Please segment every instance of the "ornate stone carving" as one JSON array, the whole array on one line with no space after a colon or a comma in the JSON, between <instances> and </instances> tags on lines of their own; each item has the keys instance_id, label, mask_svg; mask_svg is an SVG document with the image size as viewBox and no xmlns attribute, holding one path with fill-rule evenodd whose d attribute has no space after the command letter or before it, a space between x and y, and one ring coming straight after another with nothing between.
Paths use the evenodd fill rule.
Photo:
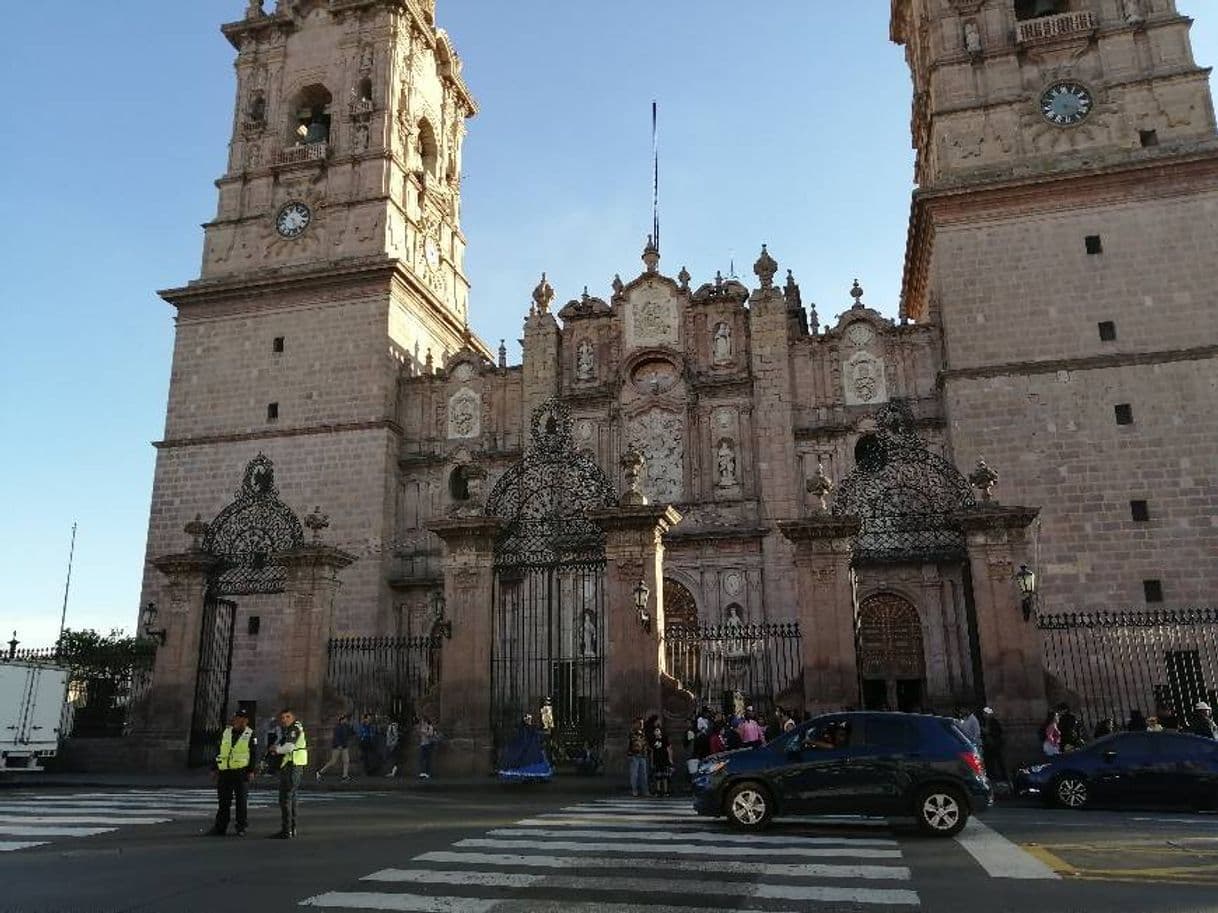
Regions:
<instances>
[{"instance_id":1,"label":"ornate stone carving","mask_svg":"<svg viewBox=\"0 0 1218 913\"><path fill-rule=\"evenodd\" d=\"M678 310L676 302L666 296L660 297L655 291L640 300L632 301L627 310L626 342L629 349L653 346L675 346L678 341Z\"/></svg>"},{"instance_id":2,"label":"ornate stone carving","mask_svg":"<svg viewBox=\"0 0 1218 913\"><path fill-rule=\"evenodd\" d=\"M743 576L739 571L729 571L724 575L723 582L724 593L729 597L737 597L743 590L744 583Z\"/></svg>"},{"instance_id":3,"label":"ornate stone carving","mask_svg":"<svg viewBox=\"0 0 1218 913\"><path fill-rule=\"evenodd\" d=\"M1126 24L1133 26L1139 26L1145 23L1145 17L1142 4L1142 0L1122 0L1122 10Z\"/></svg>"},{"instance_id":4,"label":"ornate stone carving","mask_svg":"<svg viewBox=\"0 0 1218 913\"><path fill-rule=\"evenodd\" d=\"M632 383L639 392L651 395L657 395L662 394L673 388L678 382L680 376L677 367L667 360L654 359L644 362L635 368L631 376Z\"/></svg>"},{"instance_id":5,"label":"ornate stone carving","mask_svg":"<svg viewBox=\"0 0 1218 913\"><path fill-rule=\"evenodd\" d=\"M976 468L968 477L969 484L980 492L982 502L989 502L993 501L992 492L993 488L999 480L999 475L988 466L985 460L978 460Z\"/></svg>"},{"instance_id":6,"label":"ornate stone carving","mask_svg":"<svg viewBox=\"0 0 1218 913\"><path fill-rule=\"evenodd\" d=\"M448 438L453 439L469 439L481 436L481 396L470 388L462 388L450 398L448 406Z\"/></svg>"},{"instance_id":7,"label":"ornate stone carving","mask_svg":"<svg viewBox=\"0 0 1218 913\"><path fill-rule=\"evenodd\" d=\"M591 340L582 340L577 347L576 372L576 379L581 382L589 382L595 380L597 373L596 369L595 348Z\"/></svg>"},{"instance_id":8,"label":"ornate stone carving","mask_svg":"<svg viewBox=\"0 0 1218 913\"><path fill-rule=\"evenodd\" d=\"M714 414L714 419L715 427L722 431L729 431L732 427L735 414L732 409L723 408L718 410Z\"/></svg>"},{"instance_id":9,"label":"ornate stone carving","mask_svg":"<svg viewBox=\"0 0 1218 913\"><path fill-rule=\"evenodd\" d=\"M322 513L320 506L314 508L313 512L305 516L303 525L313 533L313 540L315 543L320 542L322 532L330 526L330 521L328 515Z\"/></svg>"},{"instance_id":10,"label":"ornate stone carving","mask_svg":"<svg viewBox=\"0 0 1218 913\"><path fill-rule=\"evenodd\" d=\"M683 496L684 444L684 433L683 424L679 416L661 409L652 409L635 418L630 424L629 439L633 447L642 454L646 465L645 479L643 489L653 503L672 503L681 501Z\"/></svg>"},{"instance_id":11,"label":"ornate stone carving","mask_svg":"<svg viewBox=\"0 0 1218 913\"><path fill-rule=\"evenodd\" d=\"M754 266L754 272L759 278L762 289L773 289L773 279L778 269L778 264L768 252L767 245L763 244L761 253Z\"/></svg>"},{"instance_id":12,"label":"ornate stone carving","mask_svg":"<svg viewBox=\"0 0 1218 913\"><path fill-rule=\"evenodd\" d=\"M554 290L547 279L546 273L543 272L540 282L533 292L532 296L534 304L530 314L543 315L548 314L550 306L555 296Z\"/></svg>"},{"instance_id":13,"label":"ornate stone carving","mask_svg":"<svg viewBox=\"0 0 1218 913\"><path fill-rule=\"evenodd\" d=\"M868 405L886 402L888 398L884 364L883 360L865 351L860 351L849 359L843 366L843 376L844 398L847 405Z\"/></svg>"},{"instance_id":14,"label":"ornate stone carving","mask_svg":"<svg viewBox=\"0 0 1218 913\"><path fill-rule=\"evenodd\" d=\"M827 497L834 489L834 484L825 474L823 463L818 461L816 475L807 482L807 491L818 499L818 512L823 513L828 511Z\"/></svg>"},{"instance_id":15,"label":"ornate stone carving","mask_svg":"<svg viewBox=\"0 0 1218 913\"><path fill-rule=\"evenodd\" d=\"M716 366L729 365L733 359L733 343L731 327L727 322L719 322L715 328L712 342L713 362Z\"/></svg>"},{"instance_id":16,"label":"ornate stone carving","mask_svg":"<svg viewBox=\"0 0 1218 913\"><path fill-rule=\"evenodd\" d=\"M735 487L738 483L738 470L735 444L730 439L721 439L717 447L716 457L717 477L717 483L719 487Z\"/></svg>"},{"instance_id":17,"label":"ornate stone carving","mask_svg":"<svg viewBox=\"0 0 1218 913\"><path fill-rule=\"evenodd\" d=\"M620 502L624 506L644 506L649 502L642 490L643 476L645 469L645 459L639 450L632 446L627 449L621 460L621 465L623 470L624 492Z\"/></svg>"},{"instance_id":18,"label":"ornate stone carving","mask_svg":"<svg viewBox=\"0 0 1218 913\"><path fill-rule=\"evenodd\" d=\"M976 21L971 19L965 21L963 29L964 35L964 43L965 49L969 56L975 60L981 56L983 49L980 31Z\"/></svg>"}]
</instances>

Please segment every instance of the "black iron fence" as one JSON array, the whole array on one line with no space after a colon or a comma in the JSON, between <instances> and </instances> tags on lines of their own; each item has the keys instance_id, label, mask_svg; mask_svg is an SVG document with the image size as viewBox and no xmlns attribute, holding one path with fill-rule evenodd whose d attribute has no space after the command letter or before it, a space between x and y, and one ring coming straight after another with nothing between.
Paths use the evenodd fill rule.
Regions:
<instances>
[{"instance_id":1,"label":"black iron fence","mask_svg":"<svg viewBox=\"0 0 1218 913\"><path fill-rule=\"evenodd\" d=\"M1185 720L1198 700L1206 700L1213 706L1218 695L1218 609L1074 613L1040 616L1037 623L1043 638L1046 668L1057 681L1062 694L1089 727L1108 717L1121 724L1136 710L1147 716L1173 714Z\"/></svg>"},{"instance_id":2,"label":"black iron fence","mask_svg":"<svg viewBox=\"0 0 1218 913\"><path fill-rule=\"evenodd\" d=\"M122 648L92 652L86 661L64 656L55 648L31 648L5 651L0 657L0 662L21 662L63 666L69 670L64 737L104 738L124 736L130 731L133 712L150 689L155 652L151 649L135 652Z\"/></svg>"},{"instance_id":3,"label":"black iron fence","mask_svg":"<svg viewBox=\"0 0 1218 913\"><path fill-rule=\"evenodd\" d=\"M742 703L754 706L759 711L768 711L785 700L789 703L803 703L801 636L799 622L746 625L668 625L663 633L667 672L701 702L728 712L739 710Z\"/></svg>"},{"instance_id":4,"label":"black iron fence","mask_svg":"<svg viewBox=\"0 0 1218 913\"><path fill-rule=\"evenodd\" d=\"M378 720L393 721L404 727L412 724L418 703L439 681L442 638L439 634L421 637L355 637L331 639L328 645L328 686L347 703L347 710L356 718L368 713Z\"/></svg>"}]
</instances>

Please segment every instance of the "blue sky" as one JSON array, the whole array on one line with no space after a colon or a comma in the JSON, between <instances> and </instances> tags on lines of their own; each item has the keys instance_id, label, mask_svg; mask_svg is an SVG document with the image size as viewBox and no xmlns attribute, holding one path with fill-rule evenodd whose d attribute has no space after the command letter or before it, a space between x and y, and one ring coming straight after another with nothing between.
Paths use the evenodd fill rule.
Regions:
<instances>
[{"instance_id":1,"label":"blue sky","mask_svg":"<svg viewBox=\"0 0 1218 913\"><path fill-rule=\"evenodd\" d=\"M747 279L762 241L797 278L824 321L848 306L851 280L861 278L871 305L895 313L913 172L908 133L910 86L901 49L888 43L888 0L770 0L762 5L729 0L516 0L439 0L439 17L465 60L465 75L482 107L467 141L464 214L474 329L494 344L506 337L515 360L523 315L541 270L547 270L562 302L589 288L606 298L613 273L634 276L650 221L650 103L662 105L664 270L673 274L686 264L698 283L731 264ZM2 412L0 562L6 591L0 606L0 641L15 629L26 646L49 644L57 631L71 524L80 523L68 626L132 627L137 609L154 455L150 442L161 437L172 340L172 313L154 290L184 284L198 274L202 224L215 211L213 180L223 172L233 100L232 52L217 25L241 17L245 0L73 0L69 4L13 3L5 12L9 38L0 66L10 91L0 143L0 253L0 398ZM1218 61L1218 14L1194 28L1195 55L1204 66ZM1184 11L1206 16L1200 0L1180 0Z\"/></svg>"}]
</instances>

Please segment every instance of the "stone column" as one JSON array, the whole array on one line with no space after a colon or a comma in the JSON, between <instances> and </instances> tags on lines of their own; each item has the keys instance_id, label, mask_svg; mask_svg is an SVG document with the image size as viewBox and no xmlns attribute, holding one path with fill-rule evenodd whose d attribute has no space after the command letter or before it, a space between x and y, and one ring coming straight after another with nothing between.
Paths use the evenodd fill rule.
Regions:
<instances>
[{"instance_id":1,"label":"stone column","mask_svg":"<svg viewBox=\"0 0 1218 913\"><path fill-rule=\"evenodd\" d=\"M495 517L471 516L434 521L428 528L444 541L444 590L448 619L452 625L452 639L443 646L436 724L447 740L436 758L437 770L449 776L478 776L487 774L494 765L491 711L492 614L494 610L494 547L503 521Z\"/></svg>"},{"instance_id":2,"label":"stone column","mask_svg":"<svg viewBox=\"0 0 1218 913\"><path fill-rule=\"evenodd\" d=\"M356 560L355 556L316 541L277 556L278 563L285 568L287 575L284 600L283 639L280 644L278 706L269 709L273 712L289 707L312 733L312 741L319 749L332 714L326 704L327 689L328 641L333 635L333 617L335 596L340 585L337 574Z\"/></svg>"},{"instance_id":3,"label":"stone column","mask_svg":"<svg viewBox=\"0 0 1218 913\"><path fill-rule=\"evenodd\" d=\"M613 509L590 512L589 517L606 532L605 639L602 660L605 664L606 712L606 773L617 773L626 769L623 744L633 719L661 713L663 657L663 534L681 521L681 515L671 507L635 504ZM634 591L641 580L649 590L650 629L643 627L636 608Z\"/></svg>"},{"instance_id":4,"label":"stone column","mask_svg":"<svg viewBox=\"0 0 1218 913\"><path fill-rule=\"evenodd\" d=\"M1035 620L1025 621L1015 578L1016 567L1025 562L1028 545L1025 532L1039 513L1038 509L1002 506L986 500L973 509L962 512L955 517L966 536L980 656L985 684L978 683L978 698L994 708L1007 730L1009 750L1015 760L1038 752L1035 733L1047 708L1042 646Z\"/></svg>"},{"instance_id":5,"label":"stone column","mask_svg":"<svg viewBox=\"0 0 1218 913\"><path fill-rule=\"evenodd\" d=\"M137 735L152 743L164 743L151 756L158 766L182 766L186 765L198 670L203 610L209 580L220 560L196 547L187 552L156 558L152 563L168 579L158 609L156 624L164 630L164 643L158 648L154 663L151 687Z\"/></svg>"},{"instance_id":6,"label":"stone column","mask_svg":"<svg viewBox=\"0 0 1218 913\"><path fill-rule=\"evenodd\" d=\"M860 706L856 642L855 579L851 565L853 540L862 525L857 518L837 517L821 513L806 519L779 523L780 530L795 546L796 583L803 656L805 709L813 713L840 710L843 706Z\"/></svg>"}]
</instances>

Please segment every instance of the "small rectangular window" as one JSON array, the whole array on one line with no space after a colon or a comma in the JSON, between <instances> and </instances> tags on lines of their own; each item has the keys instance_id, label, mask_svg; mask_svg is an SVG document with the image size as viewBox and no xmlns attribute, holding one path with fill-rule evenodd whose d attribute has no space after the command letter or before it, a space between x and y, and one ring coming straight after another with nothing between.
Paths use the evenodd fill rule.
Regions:
<instances>
[{"instance_id":1,"label":"small rectangular window","mask_svg":"<svg viewBox=\"0 0 1218 913\"><path fill-rule=\"evenodd\" d=\"M1129 404L1117 404L1114 409L1116 423L1119 425L1129 425L1133 424L1133 417L1132 406Z\"/></svg>"},{"instance_id":2,"label":"small rectangular window","mask_svg":"<svg viewBox=\"0 0 1218 913\"><path fill-rule=\"evenodd\" d=\"M1101 341L1108 342L1117 340L1117 334L1115 322L1111 321L1102 321L1098 323L1099 337Z\"/></svg>"},{"instance_id":3,"label":"small rectangular window","mask_svg":"<svg viewBox=\"0 0 1218 913\"><path fill-rule=\"evenodd\" d=\"M1101 236L1097 235L1092 235L1085 238L1086 251L1088 255L1097 255L1102 253L1103 249Z\"/></svg>"},{"instance_id":4,"label":"small rectangular window","mask_svg":"<svg viewBox=\"0 0 1218 913\"><path fill-rule=\"evenodd\" d=\"M276 421L279 417L279 403L274 402L267 405L267 421Z\"/></svg>"},{"instance_id":5,"label":"small rectangular window","mask_svg":"<svg viewBox=\"0 0 1218 913\"><path fill-rule=\"evenodd\" d=\"M279 337L275 337L273 341L273 353L284 353L284 348L285 338L281 336Z\"/></svg>"},{"instance_id":6,"label":"small rectangular window","mask_svg":"<svg viewBox=\"0 0 1218 913\"><path fill-rule=\"evenodd\" d=\"M1142 148L1154 147L1159 145L1159 139L1157 134L1157 130L1153 129L1147 130L1139 130L1139 135Z\"/></svg>"},{"instance_id":7,"label":"small rectangular window","mask_svg":"<svg viewBox=\"0 0 1218 913\"><path fill-rule=\"evenodd\" d=\"M248 620L247 627L248 634L251 636L255 636L259 634L260 630L260 616L250 616Z\"/></svg>"},{"instance_id":8,"label":"small rectangular window","mask_svg":"<svg viewBox=\"0 0 1218 913\"><path fill-rule=\"evenodd\" d=\"M1132 519L1137 522L1146 522L1150 519L1148 503L1146 500L1131 500L1130 505Z\"/></svg>"},{"instance_id":9,"label":"small rectangular window","mask_svg":"<svg viewBox=\"0 0 1218 913\"><path fill-rule=\"evenodd\" d=\"M1146 603L1158 603L1163 602L1163 595L1162 584L1160 580L1152 579L1143 581L1144 594Z\"/></svg>"}]
</instances>

